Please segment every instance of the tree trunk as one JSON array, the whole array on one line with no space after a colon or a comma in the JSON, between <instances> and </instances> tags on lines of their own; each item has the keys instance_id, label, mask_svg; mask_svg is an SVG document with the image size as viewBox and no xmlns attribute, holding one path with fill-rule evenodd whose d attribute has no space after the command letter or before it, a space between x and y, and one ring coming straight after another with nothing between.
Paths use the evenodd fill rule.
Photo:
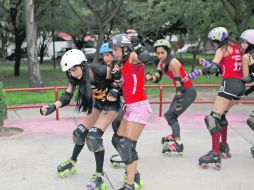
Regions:
<instances>
[{"instance_id":1,"label":"tree trunk","mask_svg":"<svg viewBox=\"0 0 254 190\"><path fill-rule=\"evenodd\" d=\"M26 27L27 39L27 53L28 61L29 77L29 81L30 87L42 87L43 85L41 75L39 68L39 63L37 57L37 38L35 21L34 12L34 4L33 0L24 0L25 14Z\"/></svg>"},{"instance_id":2,"label":"tree trunk","mask_svg":"<svg viewBox=\"0 0 254 190\"><path fill-rule=\"evenodd\" d=\"M0 135L2 133L3 135L4 131L4 123L1 119L0 122Z\"/></svg>"}]
</instances>

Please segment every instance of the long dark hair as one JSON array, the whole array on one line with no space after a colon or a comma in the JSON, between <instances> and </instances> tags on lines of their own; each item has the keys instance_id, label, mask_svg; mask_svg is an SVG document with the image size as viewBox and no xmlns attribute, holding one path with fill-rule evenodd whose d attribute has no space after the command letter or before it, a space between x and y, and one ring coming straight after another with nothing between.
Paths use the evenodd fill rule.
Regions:
<instances>
[{"instance_id":1,"label":"long dark hair","mask_svg":"<svg viewBox=\"0 0 254 190\"><path fill-rule=\"evenodd\" d=\"M155 49L155 53L156 51L156 49L159 47L161 47L167 51L167 56L165 60L164 72L166 73L168 69L168 67L173 57L171 53L171 48L165 47L167 46L157 46Z\"/></svg>"},{"instance_id":2,"label":"long dark hair","mask_svg":"<svg viewBox=\"0 0 254 190\"><path fill-rule=\"evenodd\" d=\"M80 66L83 72L83 75L81 79L77 79L73 77L67 73L68 79L69 77L70 82L73 86L77 86L77 93L75 99L76 97L76 105L77 103L76 111L81 112L88 112L88 114L91 113L93 106L93 101L90 82L89 74L89 70L88 66L86 62L82 62L82 64L75 67Z\"/></svg>"},{"instance_id":3,"label":"long dark hair","mask_svg":"<svg viewBox=\"0 0 254 190\"><path fill-rule=\"evenodd\" d=\"M248 46L246 50L245 49L245 53L248 53L253 54L254 50L254 45L247 42Z\"/></svg>"}]
</instances>

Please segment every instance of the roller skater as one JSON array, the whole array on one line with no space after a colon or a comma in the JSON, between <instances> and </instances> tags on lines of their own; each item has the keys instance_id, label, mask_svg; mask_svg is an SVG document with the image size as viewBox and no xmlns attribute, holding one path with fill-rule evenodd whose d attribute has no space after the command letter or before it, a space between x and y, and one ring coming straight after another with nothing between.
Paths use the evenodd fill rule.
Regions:
<instances>
[{"instance_id":1,"label":"roller skater","mask_svg":"<svg viewBox=\"0 0 254 190\"><path fill-rule=\"evenodd\" d=\"M138 59L138 55L133 51L133 47L130 41L125 34L117 34L110 39L110 43L117 63L114 67L113 71L121 73L123 81L120 85L122 90L124 99L126 106L126 112L124 115L116 134L113 135L112 142L126 166L127 177L127 181L119 190L134 190L135 188L134 184L135 184L134 180L137 169L138 161L138 154L136 148L137 143L140 136L150 116L152 111L151 107L148 102L146 94L144 90L145 79L144 72L145 71L144 64Z\"/></svg>"},{"instance_id":2,"label":"roller skater","mask_svg":"<svg viewBox=\"0 0 254 190\"><path fill-rule=\"evenodd\" d=\"M254 131L254 112L253 110L250 114L250 116L247 121L248 126ZM251 153L254 159L254 146L252 147L251 148Z\"/></svg>"},{"instance_id":3,"label":"roller skater","mask_svg":"<svg viewBox=\"0 0 254 190\"><path fill-rule=\"evenodd\" d=\"M195 88L190 80L184 80L188 77L183 65L177 59L172 57L171 50L171 45L169 41L165 39L159 39L154 44L154 48L159 61L156 72L154 74L146 73L146 80L151 81L154 83L159 83L161 80L164 73L167 78L171 79L176 89L176 93L168 110L164 114L164 116L172 130L172 134L162 137L161 142L163 144L167 147L162 150L162 154L167 154L171 152L179 152L181 155L183 150L183 145L181 140L180 127L178 119L191 104L195 100L197 93Z\"/></svg>"},{"instance_id":4,"label":"roller skater","mask_svg":"<svg viewBox=\"0 0 254 190\"><path fill-rule=\"evenodd\" d=\"M162 153L166 156L171 156L172 151L173 152L177 152L178 156L183 156L183 152L184 148L183 144L178 144L177 141L171 141L174 143L169 144L165 147L163 148Z\"/></svg>"},{"instance_id":5,"label":"roller skater","mask_svg":"<svg viewBox=\"0 0 254 190\"><path fill-rule=\"evenodd\" d=\"M207 154L199 159L199 164L205 168L207 168L209 163L215 163L217 169L221 169L221 152L223 155L223 157L231 157L231 156L227 142L227 138L228 122L226 118L226 114L228 110L230 110L233 105L235 105L235 101L240 99L240 97L244 94L245 86L242 80L243 73L242 72L242 52L240 47L237 43L230 42L229 33L226 28L222 27L216 27L210 31L208 35L208 39L212 41L213 45L216 49L216 50L212 63L202 69L202 74L207 75L212 75L218 73L221 69L222 77L223 81L221 86L215 99L213 107L210 115L205 116L205 119L204 119L206 126L210 133L212 138L212 150ZM222 142L220 142L220 137L222 137Z\"/></svg>"},{"instance_id":6,"label":"roller skater","mask_svg":"<svg viewBox=\"0 0 254 190\"><path fill-rule=\"evenodd\" d=\"M103 173L101 173L95 172L91 178L88 184L87 185L87 189L90 190L107 190L107 186L104 182L103 175Z\"/></svg>"},{"instance_id":7,"label":"roller skater","mask_svg":"<svg viewBox=\"0 0 254 190\"><path fill-rule=\"evenodd\" d=\"M254 159L254 146L252 147L251 148L251 153Z\"/></svg>"},{"instance_id":8,"label":"roller skater","mask_svg":"<svg viewBox=\"0 0 254 190\"><path fill-rule=\"evenodd\" d=\"M68 174L67 170L68 171L69 169L70 173L75 174L77 173L77 170L75 166L76 163L77 162L71 159L69 159L59 165L57 167L57 171L60 177L66 177Z\"/></svg>"},{"instance_id":9,"label":"roller skater","mask_svg":"<svg viewBox=\"0 0 254 190\"><path fill-rule=\"evenodd\" d=\"M215 163L216 170L217 168L218 170L221 169L221 155L219 154L214 153L212 150L210 151L205 155L200 158L199 159L199 165L203 167L204 168L208 168L208 165L211 163Z\"/></svg>"}]
</instances>

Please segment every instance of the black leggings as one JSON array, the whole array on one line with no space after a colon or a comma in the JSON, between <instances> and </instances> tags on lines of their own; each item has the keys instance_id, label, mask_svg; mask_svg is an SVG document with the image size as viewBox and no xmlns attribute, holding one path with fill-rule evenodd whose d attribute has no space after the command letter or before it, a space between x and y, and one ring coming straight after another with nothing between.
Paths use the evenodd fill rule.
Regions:
<instances>
[{"instance_id":1,"label":"black leggings","mask_svg":"<svg viewBox=\"0 0 254 190\"><path fill-rule=\"evenodd\" d=\"M193 102L196 98L197 94L196 88L192 86L184 90L183 97L184 101L183 102L183 106L181 110L179 111L177 111L175 107L176 103L176 96L174 97L170 106L168 110L164 115L169 125L171 126L172 130L172 134L174 138L180 137L180 127L178 122L178 118Z\"/></svg>"}]
</instances>

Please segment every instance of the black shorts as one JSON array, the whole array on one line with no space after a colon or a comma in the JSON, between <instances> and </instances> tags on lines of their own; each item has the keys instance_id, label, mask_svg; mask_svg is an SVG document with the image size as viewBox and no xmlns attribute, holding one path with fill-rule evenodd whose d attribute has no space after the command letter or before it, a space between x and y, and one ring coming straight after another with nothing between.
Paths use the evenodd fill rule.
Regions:
<instances>
[{"instance_id":1,"label":"black shorts","mask_svg":"<svg viewBox=\"0 0 254 190\"><path fill-rule=\"evenodd\" d=\"M94 102L93 107L98 110L101 111L110 111L112 110L118 112L120 109L121 105L120 100L119 100L112 102L106 100L104 101L96 100L95 98Z\"/></svg>"},{"instance_id":2,"label":"black shorts","mask_svg":"<svg viewBox=\"0 0 254 190\"><path fill-rule=\"evenodd\" d=\"M218 95L219 96L225 98L229 100L238 100L244 95L245 89L245 85L243 81L239 79L229 78L228 79L224 79L222 82L222 85L219 90Z\"/></svg>"}]
</instances>

